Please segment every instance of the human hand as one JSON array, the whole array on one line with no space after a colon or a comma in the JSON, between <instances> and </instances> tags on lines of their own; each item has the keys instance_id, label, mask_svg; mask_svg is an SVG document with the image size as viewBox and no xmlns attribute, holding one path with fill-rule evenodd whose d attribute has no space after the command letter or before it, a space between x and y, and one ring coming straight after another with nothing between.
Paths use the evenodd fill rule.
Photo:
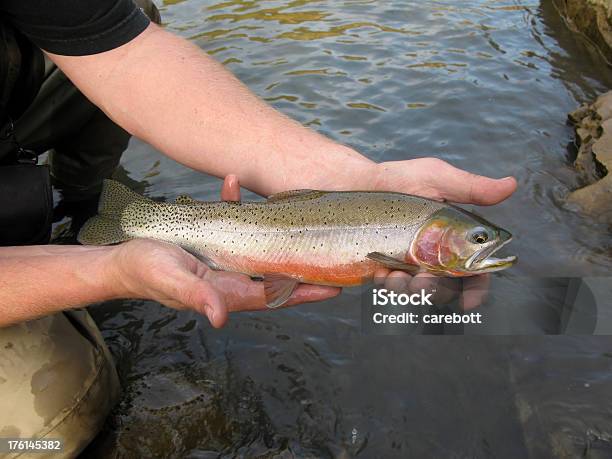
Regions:
<instances>
[{"instance_id":1,"label":"human hand","mask_svg":"<svg viewBox=\"0 0 612 459\"><path fill-rule=\"evenodd\" d=\"M481 205L493 205L505 200L516 190L517 184L514 178L493 179L464 171L436 158L421 158L412 160L387 162L376 165L376 172L370 186L373 190L399 192L421 196L439 200ZM380 268L375 274L375 280L379 285L383 285L390 290L413 293L423 289L427 291L436 290L433 300L438 304L449 302L458 295L460 307L464 310L476 308L485 301L490 279L489 275L485 274L461 279L440 277L427 273L423 273L412 276L408 273Z\"/></svg>"},{"instance_id":2,"label":"human hand","mask_svg":"<svg viewBox=\"0 0 612 459\"><path fill-rule=\"evenodd\" d=\"M249 276L237 273L211 270L207 265L179 247L168 243L145 239L137 239L114 247L114 260L111 264L114 268L111 284L117 292L116 296L154 300L174 309L181 310L192 310L207 316L212 325L217 328L222 327L227 321L229 312L267 310L263 282L254 281ZM341 290L337 288L302 284L295 289L286 306L304 303L321 301L338 295ZM223 200L240 200L240 190L236 176L228 176L225 180L221 195Z\"/></svg>"}]
</instances>

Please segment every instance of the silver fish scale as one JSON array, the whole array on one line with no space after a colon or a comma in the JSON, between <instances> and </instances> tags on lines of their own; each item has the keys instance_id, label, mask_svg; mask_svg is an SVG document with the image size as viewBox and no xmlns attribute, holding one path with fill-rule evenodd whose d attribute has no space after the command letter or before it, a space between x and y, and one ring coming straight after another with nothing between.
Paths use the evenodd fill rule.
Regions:
<instances>
[{"instance_id":1,"label":"silver fish scale","mask_svg":"<svg viewBox=\"0 0 612 459\"><path fill-rule=\"evenodd\" d=\"M435 212L445 207L443 203L401 194L373 192L313 192L309 194L268 202L251 202L237 203L221 202L180 204L160 203L138 200L127 207L121 218L122 229L131 236L157 239L177 244L209 261L220 268L256 275L251 268L251 260L263 260L269 263L300 263L324 268L365 260L368 253L376 251L400 258L405 253L418 229Z\"/></svg>"}]
</instances>

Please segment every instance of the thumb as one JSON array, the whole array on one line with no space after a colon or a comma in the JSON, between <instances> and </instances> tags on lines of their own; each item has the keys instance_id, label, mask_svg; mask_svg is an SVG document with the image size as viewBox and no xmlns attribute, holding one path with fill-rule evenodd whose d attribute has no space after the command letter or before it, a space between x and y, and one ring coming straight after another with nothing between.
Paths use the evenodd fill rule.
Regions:
<instances>
[{"instance_id":1,"label":"thumb","mask_svg":"<svg viewBox=\"0 0 612 459\"><path fill-rule=\"evenodd\" d=\"M221 199L224 201L240 201L241 196L240 193L240 187L238 179L235 174L230 174L225 177L222 187L221 194Z\"/></svg>"},{"instance_id":2,"label":"thumb","mask_svg":"<svg viewBox=\"0 0 612 459\"><path fill-rule=\"evenodd\" d=\"M479 205L491 205L499 203L509 197L517 189L517 181L512 177L507 177L500 179L495 179L471 173L455 167L447 163L443 163L436 173L432 178L432 185L438 189L443 198L453 202L474 204Z\"/></svg>"}]
</instances>

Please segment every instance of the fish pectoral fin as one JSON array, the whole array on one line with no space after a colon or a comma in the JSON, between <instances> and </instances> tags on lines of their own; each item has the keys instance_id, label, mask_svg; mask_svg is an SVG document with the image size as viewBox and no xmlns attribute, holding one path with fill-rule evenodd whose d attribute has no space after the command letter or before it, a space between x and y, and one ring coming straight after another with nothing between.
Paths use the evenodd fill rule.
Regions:
<instances>
[{"instance_id":1,"label":"fish pectoral fin","mask_svg":"<svg viewBox=\"0 0 612 459\"><path fill-rule=\"evenodd\" d=\"M412 265L387 255L383 254L379 252L370 252L366 257L370 259L382 264L386 267L393 270L398 270L408 272L412 274L417 274L420 270L418 266Z\"/></svg>"},{"instance_id":2,"label":"fish pectoral fin","mask_svg":"<svg viewBox=\"0 0 612 459\"><path fill-rule=\"evenodd\" d=\"M198 201L191 197L187 195L180 195L175 199L175 203L180 205L183 204L183 205L196 204Z\"/></svg>"},{"instance_id":3,"label":"fish pectoral fin","mask_svg":"<svg viewBox=\"0 0 612 459\"><path fill-rule=\"evenodd\" d=\"M296 279L291 278L285 275L276 273L272 273L270 274L265 274L263 278L264 286L264 290L266 301L266 306L269 308L277 308L285 304L299 283Z\"/></svg>"},{"instance_id":4,"label":"fish pectoral fin","mask_svg":"<svg viewBox=\"0 0 612 459\"><path fill-rule=\"evenodd\" d=\"M196 258L197 258L205 264L211 269L215 271L222 271L223 269L214 261L208 256L201 253L193 253Z\"/></svg>"},{"instance_id":5,"label":"fish pectoral fin","mask_svg":"<svg viewBox=\"0 0 612 459\"><path fill-rule=\"evenodd\" d=\"M321 191L306 189L302 189L300 190L295 190L280 192L269 196L267 199L268 202L276 202L290 200L299 200L314 199L326 193Z\"/></svg>"},{"instance_id":6,"label":"fish pectoral fin","mask_svg":"<svg viewBox=\"0 0 612 459\"><path fill-rule=\"evenodd\" d=\"M184 250L192 255L211 269L216 271L220 271L225 270L217 264L213 259L206 254L192 247L184 245L179 246Z\"/></svg>"}]
</instances>

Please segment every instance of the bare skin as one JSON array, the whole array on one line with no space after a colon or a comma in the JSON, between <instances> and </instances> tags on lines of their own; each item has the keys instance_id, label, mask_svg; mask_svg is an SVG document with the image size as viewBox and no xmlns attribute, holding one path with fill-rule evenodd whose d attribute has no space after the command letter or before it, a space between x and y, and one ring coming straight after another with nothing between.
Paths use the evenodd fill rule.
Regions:
<instances>
[{"instance_id":1,"label":"bare skin","mask_svg":"<svg viewBox=\"0 0 612 459\"><path fill-rule=\"evenodd\" d=\"M514 178L495 179L474 175L435 158L424 158L376 164L349 147L337 143L295 122L264 103L226 70L194 45L151 24L141 35L119 48L91 56L70 57L48 54L86 96L129 132L153 145L170 157L193 169L221 177L234 173L224 185L225 198L239 199L238 178L245 187L263 195L291 189L360 190L396 191L463 203L491 205L507 199L517 187ZM107 299L125 297L153 299L176 309L191 309L206 314L215 327L225 324L229 311L264 309L261 284L231 273L214 273L179 248L149 241L133 241L111 248L58 247L0 248L0 326ZM290 304L321 300L338 294L337 289L301 285ZM468 280L460 302L466 310L481 303L484 277ZM432 280L420 275L413 278L406 274L381 270L383 282L401 283L403 290L412 289Z\"/></svg>"}]
</instances>

